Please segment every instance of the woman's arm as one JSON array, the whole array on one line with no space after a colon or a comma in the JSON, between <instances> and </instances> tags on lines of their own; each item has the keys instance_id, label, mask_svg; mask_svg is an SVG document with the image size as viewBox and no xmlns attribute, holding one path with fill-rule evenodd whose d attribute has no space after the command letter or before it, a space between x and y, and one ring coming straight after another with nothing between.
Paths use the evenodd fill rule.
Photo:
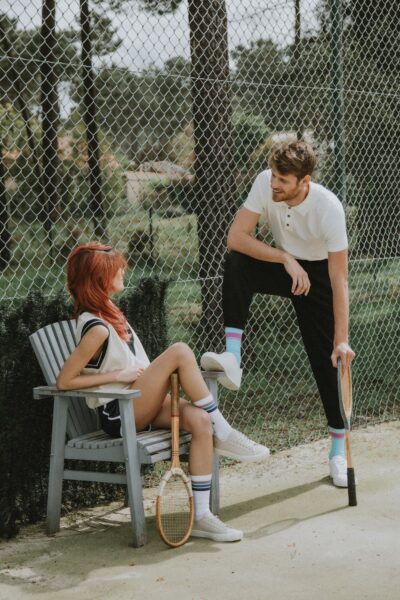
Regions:
<instances>
[{"instance_id":1,"label":"woman's arm","mask_svg":"<svg viewBox=\"0 0 400 600\"><path fill-rule=\"evenodd\" d=\"M56 384L58 389L63 390L84 389L110 383L132 383L139 375L139 369L135 368L123 369L106 373L92 374L81 374L82 370L88 363L98 352L108 337L109 333L107 329L101 325L96 325L91 328L83 337L79 344L64 364L57 378Z\"/></svg>"}]
</instances>

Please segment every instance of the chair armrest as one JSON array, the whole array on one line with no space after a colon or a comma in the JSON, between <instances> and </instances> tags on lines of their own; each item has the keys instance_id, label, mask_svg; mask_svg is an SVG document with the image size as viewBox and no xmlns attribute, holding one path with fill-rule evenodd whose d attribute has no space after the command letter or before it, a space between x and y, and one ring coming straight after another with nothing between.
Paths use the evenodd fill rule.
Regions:
<instances>
[{"instance_id":1,"label":"chair armrest","mask_svg":"<svg viewBox=\"0 0 400 600\"><path fill-rule=\"evenodd\" d=\"M94 389L96 388L73 390L60 390L54 385L52 386L41 386L33 388L33 395L34 399L39 399L56 396L61 397L74 398L98 397L116 399L124 401L129 401L135 398L140 397L141 393L139 390L111 390L113 389L106 390Z\"/></svg>"},{"instance_id":2,"label":"chair armrest","mask_svg":"<svg viewBox=\"0 0 400 600\"><path fill-rule=\"evenodd\" d=\"M224 371L207 371L201 370L201 375L202 375L204 379L217 379L220 375L224 374Z\"/></svg>"}]
</instances>

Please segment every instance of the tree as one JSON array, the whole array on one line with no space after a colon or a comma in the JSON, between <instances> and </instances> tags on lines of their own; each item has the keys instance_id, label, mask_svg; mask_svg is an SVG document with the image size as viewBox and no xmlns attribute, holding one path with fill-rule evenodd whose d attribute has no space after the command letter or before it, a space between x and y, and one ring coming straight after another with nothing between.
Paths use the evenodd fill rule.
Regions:
<instances>
[{"instance_id":1,"label":"tree","mask_svg":"<svg viewBox=\"0 0 400 600\"><path fill-rule=\"evenodd\" d=\"M13 83L13 90L15 97L15 103L18 107L25 125L26 135L28 145L30 152L33 169L34 178L33 189L37 194L41 178L41 171L34 133L31 123L31 116L28 104L25 98L24 88L22 88L21 81L16 65L18 58L15 51L16 50L12 43L12 38L15 38L15 34L12 28L15 24L15 21L10 19L4 15L0 15L0 33L1 41L5 56L7 56L9 63L7 70L8 79Z\"/></svg>"},{"instance_id":2,"label":"tree","mask_svg":"<svg viewBox=\"0 0 400 600\"><path fill-rule=\"evenodd\" d=\"M204 346L216 347L222 337L222 288L221 284L227 232L234 214L235 173L233 129L232 120L226 8L224 0L189 0L189 24L190 30L192 111L193 117L194 145L195 203L198 225L200 272L202 299L202 309L201 322Z\"/></svg>"},{"instance_id":3,"label":"tree","mask_svg":"<svg viewBox=\"0 0 400 600\"><path fill-rule=\"evenodd\" d=\"M194 208L197 216L202 304L201 324L204 344L215 347L222 337L222 318L221 283L226 236L235 208L234 196L235 180L234 148L227 32L227 17L225 0L189 0L188 6L189 18L191 62L191 96L194 140ZM175 10L179 4L179 0L139 0L142 7L158 14ZM111 0L111 7L123 10L124 0Z\"/></svg>"},{"instance_id":4,"label":"tree","mask_svg":"<svg viewBox=\"0 0 400 600\"><path fill-rule=\"evenodd\" d=\"M161 160L169 158L165 153L171 139L191 121L190 106L190 63L180 56L167 60L163 68L149 67L139 75L126 68L109 67L100 69L94 78L98 111L98 119L102 124L102 130L109 138L113 138L125 155L133 162L144 159L157 159ZM82 91L78 89L74 91L73 97L78 100Z\"/></svg>"},{"instance_id":5,"label":"tree","mask_svg":"<svg viewBox=\"0 0 400 600\"><path fill-rule=\"evenodd\" d=\"M43 133L42 139L43 157L42 182L42 208L40 216L46 232L51 257L53 252L53 225L56 219L59 197L58 193L59 179L59 161L57 152L58 148L57 134L59 123L59 109L56 72L55 67L56 60L54 49L56 44L55 21L55 15L56 5L55 0L44 0L42 7L41 52L42 59L40 64L41 80L42 127Z\"/></svg>"},{"instance_id":6,"label":"tree","mask_svg":"<svg viewBox=\"0 0 400 600\"><path fill-rule=\"evenodd\" d=\"M344 78L346 157L348 178L352 183L349 195L349 203L357 207L357 223L358 235L357 252L364 256L382 257L400 255L400 207L397 197L399 192L393 181L393 174L398 171L398 156L400 152L400 122L398 118L398 99L396 95L400 82L400 61L397 49L400 41L398 6L389 0L346 0L343 4L345 17L344 38ZM328 1L323 1L321 8L321 20L322 30L327 36L332 35Z\"/></svg>"},{"instance_id":7,"label":"tree","mask_svg":"<svg viewBox=\"0 0 400 600\"><path fill-rule=\"evenodd\" d=\"M91 25L88 0L80 0L80 16L82 51L82 73L84 117L86 128L88 152L88 163L90 175L90 189L91 197L89 205L94 225L94 231L97 238L102 239L105 234L106 227L105 222L105 214L101 172L99 160L100 158L100 150L98 136L96 97L92 61Z\"/></svg>"},{"instance_id":8,"label":"tree","mask_svg":"<svg viewBox=\"0 0 400 600\"><path fill-rule=\"evenodd\" d=\"M15 122L19 121L20 114L25 130L25 140L21 140L20 150L25 145L29 150L29 156L23 159L30 161L29 186L31 196L29 202L31 207L36 210L45 226L50 246L51 242L51 218L55 216L50 206L51 200L47 200L46 193L53 193L51 181L52 175L48 181L48 188L43 190L42 170L40 157L38 127L37 122L32 113L37 110L41 100L45 103L45 111L53 104L58 115L57 98L57 87L61 80L70 80L76 66L76 52L72 44L76 34L69 30L60 31L51 33L48 26L50 25L49 16L45 16L46 24L43 28L36 28L29 30L19 30L17 20L0 13L0 46L3 51L0 61L0 102L7 114L10 103L14 107L13 116ZM47 157L52 153L50 145L55 143L54 130L47 129L43 141ZM47 78L47 67L41 64L43 55L47 61L49 51L53 60L51 66L53 86ZM11 242L11 234L3 231L3 244L6 235L9 245ZM43 45L42 34L48 36L51 47L47 44ZM2 196L5 202L7 193L3 185ZM7 166L3 165L3 175L6 176ZM48 125L49 119L44 119L44 126ZM51 171L52 162L46 164ZM40 198L39 207L36 202L36 197ZM4 203L2 217L6 215ZM5 151L8 145L2 140ZM48 6L48 14L51 18L51 10ZM49 170L45 177L49 178ZM41 76L41 68L44 80ZM54 111L50 119L55 115Z\"/></svg>"},{"instance_id":9,"label":"tree","mask_svg":"<svg viewBox=\"0 0 400 600\"><path fill-rule=\"evenodd\" d=\"M3 144L1 139L0 144L0 271L2 271L8 266L11 256L11 250L10 246L11 236L9 225L9 219L7 205L7 200L5 182L5 172L3 150Z\"/></svg>"}]
</instances>

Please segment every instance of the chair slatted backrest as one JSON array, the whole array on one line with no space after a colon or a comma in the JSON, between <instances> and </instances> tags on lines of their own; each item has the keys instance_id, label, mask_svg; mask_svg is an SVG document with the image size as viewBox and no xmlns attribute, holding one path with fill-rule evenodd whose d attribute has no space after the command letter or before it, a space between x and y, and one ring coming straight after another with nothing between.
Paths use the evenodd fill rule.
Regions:
<instances>
[{"instance_id":1,"label":"chair slatted backrest","mask_svg":"<svg viewBox=\"0 0 400 600\"><path fill-rule=\"evenodd\" d=\"M57 377L65 361L76 347L76 320L62 321L45 326L30 336L30 341L41 368L47 384L50 385L55 385ZM98 419L96 411L89 409L87 406L84 398L75 398L69 407L67 427L67 434L69 438L74 438L89 432L95 431L99 428Z\"/></svg>"}]
</instances>

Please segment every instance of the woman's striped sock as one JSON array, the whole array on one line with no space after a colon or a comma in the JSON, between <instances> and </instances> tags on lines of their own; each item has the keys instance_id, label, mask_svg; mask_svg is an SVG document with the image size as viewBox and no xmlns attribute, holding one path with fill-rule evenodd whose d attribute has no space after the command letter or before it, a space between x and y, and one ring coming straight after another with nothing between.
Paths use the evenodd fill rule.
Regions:
<instances>
[{"instance_id":1,"label":"woman's striped sock","mask_svg":"<svg viewBox=\"0 0 400 600\"><path fill-rule=\"evenodd\" d=\"M195 520L200 520L210 509L210 495L212 474L205 475L191 475L191 481L193 493L195 514Z\"/></svg>"},{"instance_id":2,"label":"woman's striped sock","mask_svg":"<svg viewBox=\"0 0 400 600\"><path fill-rule=\"evenodd\" d=\"M211 393L208 396L193 403L196 406L204 410L209 413L213 427L214 434L218 439L222 440L226 440L232 430L232 428L223 416L218 407Z\"/></svg>"}]
</instances>

